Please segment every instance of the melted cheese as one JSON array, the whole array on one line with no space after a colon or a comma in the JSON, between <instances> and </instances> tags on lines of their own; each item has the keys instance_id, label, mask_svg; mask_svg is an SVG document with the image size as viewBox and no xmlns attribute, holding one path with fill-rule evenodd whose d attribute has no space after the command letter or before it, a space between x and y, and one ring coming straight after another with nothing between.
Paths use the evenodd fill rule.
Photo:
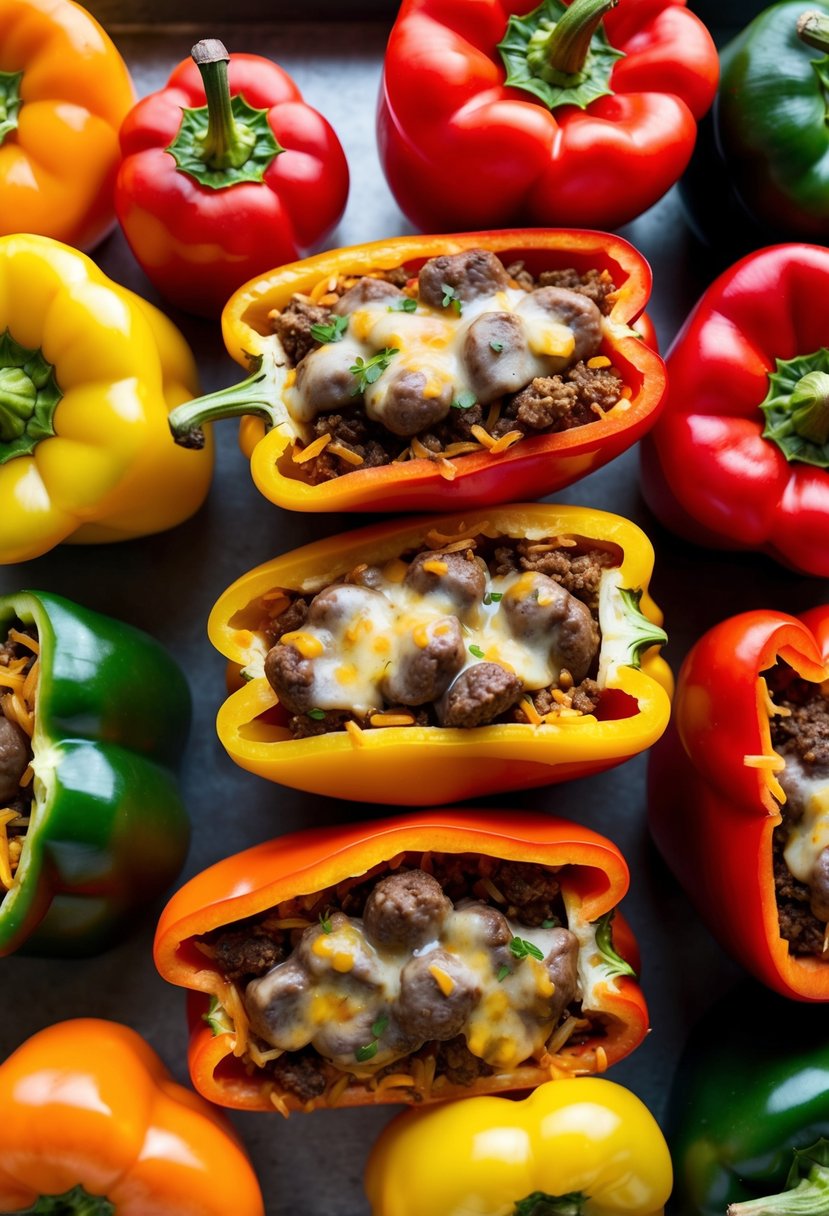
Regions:
<instances>
[{"instance_id":1,"label":"melted cheese","mask_svg":"<svg viewBox=\"0 0 829 1216\"><path fill-rule=\"evenodd\" d=\"M806 766L795 755L786 753L785 768L779 778L791 808L795 813L800 812L800 817L791 824L787 843L784 850L784 858L791 873L798 880L809 885L816 862L823 849L829 846L829 772L826 767Z\"/></svg>"}]
</instances>

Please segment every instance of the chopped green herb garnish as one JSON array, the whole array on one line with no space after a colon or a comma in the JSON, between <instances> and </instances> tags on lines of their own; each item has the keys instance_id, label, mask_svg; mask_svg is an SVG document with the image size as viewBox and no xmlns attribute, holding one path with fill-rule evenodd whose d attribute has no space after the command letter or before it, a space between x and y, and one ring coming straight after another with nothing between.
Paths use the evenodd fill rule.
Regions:
<instances>
[{"instance_id":1,"label":"chopped green herb garnish","mask_svg":"<svg viewBox=\"0 0 829 1216\"><path fill-rule=\"evenodd\" d=\"M342 339L349 323L348 315L333 316L329 323L316 323L310 326L311 336L320 343L334 343Z\"/></svg>"},{"instance_id":2,"label":"chopped green herb garnish","mask_svg":"<svg viewBox=\"0 0 829 1216\"><path fill-rule=\"evenodd\" d=\"M489 344L492 351L497 354L503 350L503 343L495 340L491 340Z\"/></svg>"},{"instance_id":3,"label":"chopped green herb garnish","mask_svg":"<svg viewBox=\"0 0 829 1216\"><path fill-rule=\"evenodd\" d=\"M506 977L511 973L510 968L503 964L498 970L496 978L499 983L503 982Z\"/></svg>"},{"instance_id":4,"label":"chopped green herb garnish","mask_svg":"<svg viewBox=\"0 0 829 1216\"><path fill-rule=\"evenodd\" d=\"M388 311L394 312L397 311L408 313L414 313L417 308L417 301L411 297L401 296L393 301L388 307Z\"/></svg>"},{"instance_id":5,"label":"chopped green herb garnish","mask_svg":"<svg viewBox=\"0 0 829 1216\"><path fill-rule=\"evenodd\" d=\"M551 929L559 926L560 922L557 918L548 918L542 921L541 928L546 929Z\"/></svg>"},{"instance_id":6,"label":"chopped green herb garnish","mask_svg":"<svg viewBox=\"0 0 829 1216\"><path fill-rule=\"evenodd\" d=\"M366 1062L370 1060L377 1054L379 1044L376 1040L368 1044L357 1048L355 1052L355 1057L358 1062Z\"/></svg>"},{"instance_id":7,"label":"chopped green herb garnish","mask_svg":"<svg viewBox=\"0 0 829 1216\"><path fill-rule=\"evenodd\" d=\"M475 394L471 392L461 392L458 396L452 403L452 408L463 410L467 410L473 407L477 402L477 398Z\"/></svg>"},{"instance_id":8,"label":"chopped green herb garnish","mask_svg":"<svg viewBox=\"0 0 829 1216\"><path fill-rule=\"evenodd\" d=\"M486 605L499 602L503 597L503 593L495 592L485 592L483 603Z\"/></svg>"},{"instance_id":9,"label":"chopped green herb garnish","mask_svg":"<svg viewBox=\"0 0 829 1216\"><path fill-rule=\"evenodd\" d=\"M441 289L444 294L441 303L443 308L447 308L451 305L459 317L462 312L462 301L456 289L445 282L441 284Z\"/></svg>"},{"instance_id":10,"label":"chopped green herb garnish","mask_svg":"<svg viewBox=\"0 0 829 1216\"><path fill-rule=\"evenodd\" d=\"M370 359L364 360L358 356L354 364L350 366L349 370L358 380L357 384L352 391L352 396L365 392L368 386L374 383L389 365L393 356L399 353L399 348L384 348Z\"/></svg>"},{"instance_id":11,"label":"chopped green herb garnish","mask_svg":"<svg viewBox=\"0 0 829 1216\"><path fill-rule=\"evenodd\" d=\"M482 648L474 644L469 646L469 652L475 657L480 659L484 659L484 652Z\"/></svg>"},{"instance_id":12,"label":"chopped green herb garnish","mask_svg":"<svg viewBox=\"0 0 829 1216\"><path fill-rule=\"evenodd\" d=\"M387 1028L389 1023L389 1017L387 1014L383 1014L372 1024L371 1029L372 1034L377 1040L381 1037Z\"/></svg>"},{"instance_id":13,"label":"chopped green herb garnish","mask_svg":"<svg viewBox=\"0 0 829 1216\"><path fill-rule=\"evenodd\" d=\"M312 719L318 721L324 720L325 716L325 711L320 708L313 708L308 711L307 716Z\"/></svg>"},{"instance_id":14,"label":"chopped green herb garnish","mask_svg":"<svg viewBox=\"0 0 829 1216\"><path fill-rule=\"evenodd\" d=\"M518 959L524 959L528 957L533 957L539 961L543 961L544 955L540 948L531 942L516 936L512 938L509 945L512 954Z\"/></svg>"},{"instance_id":15,"label":"chopped green herb garnish","mask_svg":"<svg viewBox=\"0 0 829 1216\"><path fill-rule=\"evenodd\" d=\"M321 913L319 919L321 929L323 933L330 934L333 928L330 915Z\"/></svg>"}]
</instances>

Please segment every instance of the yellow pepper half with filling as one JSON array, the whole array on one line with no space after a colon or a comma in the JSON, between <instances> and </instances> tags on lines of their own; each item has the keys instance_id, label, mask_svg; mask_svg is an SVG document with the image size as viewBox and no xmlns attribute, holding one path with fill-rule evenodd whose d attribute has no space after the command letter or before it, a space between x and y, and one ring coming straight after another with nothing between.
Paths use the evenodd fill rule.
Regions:
<instances>
[{"instance_id":1,"label":"yellow pepper half with filling","mask_svg":"<svg viewBox=\"0 0 829 1216\"><path fill-rule=\"evenodd\" d=\"M179 449L168 435L168 411L199 392L195 362L183 337L163 314L131 292L109 280L87 256L48 238L30 235L0 237L0 564L35 558L63 540L85 543L115 541L157 532L181 523L198 509L209 489L213 461L211 440L199 451Z\"/></svg>"},{"instance_id":2,"label":"yellow pepper half with filling","mask_svg":"<svg viewBox=\"0 0 829 1216\"><path fill-rule=\"evenodd\" d=\"M538 1216L660 1216L672 1189L672 1166L667 1146L656 1121L638 1097L623 1087L600 1078L584 1077L547 1082L522 1101L486 1096L409 1111L393 1120L378 1139L366 1167L365 1185L373 1216Z\"/></svg>"}]
</instances>

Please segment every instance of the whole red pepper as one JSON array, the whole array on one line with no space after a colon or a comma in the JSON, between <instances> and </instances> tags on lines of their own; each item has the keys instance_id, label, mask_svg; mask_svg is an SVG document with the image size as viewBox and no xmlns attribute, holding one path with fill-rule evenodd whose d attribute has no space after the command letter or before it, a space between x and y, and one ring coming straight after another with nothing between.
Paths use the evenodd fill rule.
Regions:
<instances>
[{"instance_id":1,"label":"whole red pepper","mask_svg":"<svg viewBox=\"0 0 829 1216\"><path fill-rule=\"evenodd\" d=\"M121 130L122 161L116 184L116 212L132 251L157 289L174 304L196 314L216 316L235 289L259 272L304 255L335 227L345 208L349 182L347 162L337 136L325 118L305 103L291 78L274 63L258 55L228 54L220 42L208 39L193 47L193 59L177 65L164 89L143 99L129 114Z\"/></svg>"},{"instance_id":2,"label":"whole red pepper","mask_svg":"<svg viewBox=\"0 0 829 1216\"><path fill-rule=\"evenodd\" d=\"M567 8L558 0L546 0L536 9L532 0L404 0L387 47L378 115L378 136L382 165L399 206L416 226L429 231L521 225L560 225L601 228L616 227L649 208L678 180L691 157L698 121L712 103L718 78L718 54L708 31L680 0L626 0L611 12L618 0L576 0Z\"/></svg>"},{"instance_id":3,"label":"whole red pepper","mask_svg":"<svg viewBox=\"0 0 829 1216\"><path fill-rule=\"evenodd\" d=\"M689 317L667 356L669 387L666 408L642 447L643 488L647 501L663 523L687 539L716 548L761 550L799 571L826 578L829 574L829 352L829 248L789 243L764 249L737 262L708 288Z\"/></svg>"},{"instance_id":4,"label":"whole red pepper","mask_svg":"<svg viewBox=\"0 0 829 1216\"><path fill-rule=\"evenodd\" d=\"M773 610L755 610L732 617L707 632L690 651L679 674L671 725L649 756L649 821L655 842L713 935L728 952L765 984L786 996L809 1001L829 1001L829 967L822 955L793 952L782 934L774 872L773 832L780 822L785 793L777 778L788 763L771 744L770 717L787 709L772 702L766 677L781 659L801 681L819 685L829 678L829 608L828 604L796 618Z\"/></svg>"}]
</instances>

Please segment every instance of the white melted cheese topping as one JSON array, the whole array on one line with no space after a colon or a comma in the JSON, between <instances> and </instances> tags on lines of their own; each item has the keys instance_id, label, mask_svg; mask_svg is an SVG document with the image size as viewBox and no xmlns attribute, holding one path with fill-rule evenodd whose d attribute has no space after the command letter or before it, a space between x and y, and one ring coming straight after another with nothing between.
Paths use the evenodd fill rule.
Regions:
<instances>
[{"instance_id":1,"label":"white melted cheese topping","mask_svg":"<svg viewBox=\"0 0 829 1216\"><path fill-rule=\"evenodd\" d=\"M799 819L791 824L787 843L784 850L784 858L792 876L809 886L816 862L823 849L829 846L829 772L825 766L805 766L797 755L786 752L785 768L779 776L780 783L787 795L787 801L792 811L801 812Z\"/></svg>"}]
</instances>

